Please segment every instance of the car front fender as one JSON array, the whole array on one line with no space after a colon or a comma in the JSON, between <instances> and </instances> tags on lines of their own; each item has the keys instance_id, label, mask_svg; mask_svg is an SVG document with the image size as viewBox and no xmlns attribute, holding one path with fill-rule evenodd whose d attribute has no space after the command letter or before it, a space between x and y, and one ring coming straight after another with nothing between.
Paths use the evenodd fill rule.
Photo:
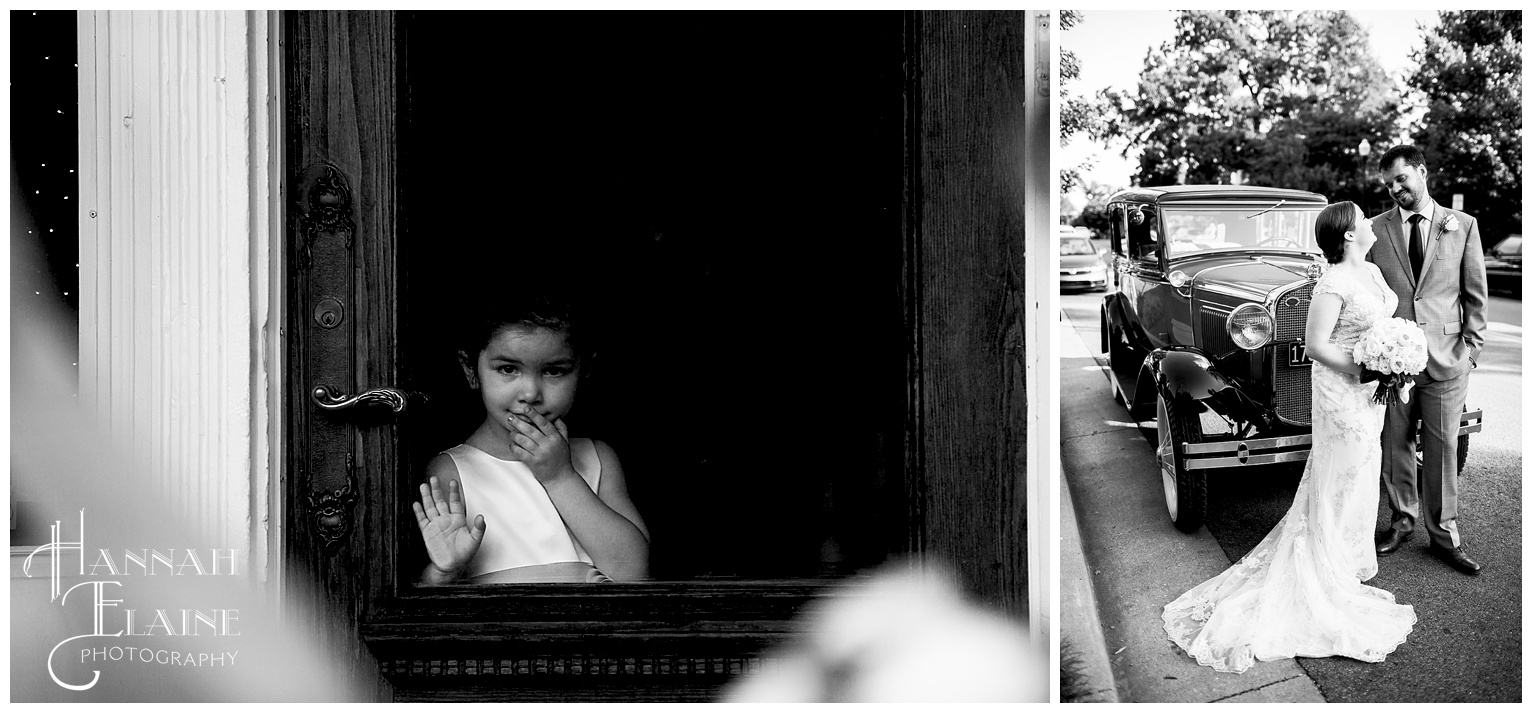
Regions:
<instances>
[{"instance_id":1,"label":"car front fender","mask_svg":"<svg viewBox=\"0 0 1532 713\"><path fill-rule=\"evenodd\" d=\"M1168 346L1151 351L1145 360L1143 368L1145 376L1154 384L1157 393L1166 397L1167 401L1173 401L1178 397L1184 395L1195 401L1200 401L1231 387L1230 382L1217 372L1212 360L1198 349L1187 346Z\"/></svg>"}]
</instances>

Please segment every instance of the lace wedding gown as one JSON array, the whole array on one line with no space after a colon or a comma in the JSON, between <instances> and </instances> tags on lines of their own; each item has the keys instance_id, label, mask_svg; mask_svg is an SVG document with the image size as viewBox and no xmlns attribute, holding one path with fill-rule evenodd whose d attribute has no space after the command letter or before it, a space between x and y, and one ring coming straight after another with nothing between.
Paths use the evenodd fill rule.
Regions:
<instances>
[{"instance_id":1,"label":"lace wedding gown","mask_svg":"<svg viewBox=\"0 0 1532 713\"><path fill-rule=\"evenodd\" d=\"M1244 672L1258 659L1343 656L1377 663L1403 643L1417 619L1412 606L1397 604L1389 592L1362 584L1378 572L1372 535L1379 505L1380 437L1385 408L1370 401L1377 384L1360 384L1357 376L1335 371L1315 362L1312 366L1312 449L1291 507L1275 528L1246 556L1219 575L1191 589L1164 608L1163 621L1168 637L1203 665L1225 672ZM1350 277L1332 268L1317 283L1312 294L1338 294L1344 303L1330 341L1347 352L1378 319L1392 316L1398 301L1374 265L1367 263L1362 277Z\"/></svg>"}]
</instances>

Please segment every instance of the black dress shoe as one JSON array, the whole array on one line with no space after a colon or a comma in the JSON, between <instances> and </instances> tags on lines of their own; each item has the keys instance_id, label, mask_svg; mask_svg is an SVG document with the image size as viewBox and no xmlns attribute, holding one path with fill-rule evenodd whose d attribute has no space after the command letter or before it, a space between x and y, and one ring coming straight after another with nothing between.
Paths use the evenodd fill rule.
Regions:
<instances>
[{"instance_id":1,"label":"black dress shoe","mask_svg":"<svg viewBox=\"0 0 1532 713\"><path fill-rule=\"evenodd\" d=\"M1437 546L1433 543L1428 547L1428 551L1434 556L1466 575L1474 576L1479 574L1482 567L1468 556L1461 546L1449 549Z\"/></svg>"},{"instance_id":2,"label":"black dress shoe","mask_svg":"<svg viewBox=\"0 0 1532 713\"><path fill-rule=\"evenodd\" d=\"M1381 556L1386 556L1395 552L1412 535L1412 531L1401 531L1390 528L1375 535L1376 553Z\"/></svg>"}]
</instances>

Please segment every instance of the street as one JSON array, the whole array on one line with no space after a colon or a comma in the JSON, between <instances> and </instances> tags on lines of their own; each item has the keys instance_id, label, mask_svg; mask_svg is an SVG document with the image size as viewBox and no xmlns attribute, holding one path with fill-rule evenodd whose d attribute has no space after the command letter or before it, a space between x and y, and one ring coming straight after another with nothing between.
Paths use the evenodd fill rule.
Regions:
<instances>
[{"instance_id":1,"label":"street","mask_svg":"<svg viewBox=\"0 0 1532 713\"><path fill-rule=\"evenodd\" d=\"M1490 299L1486 347L1470 380L1468 406L1484 410L1484 431L1471 437L1468 460L1460 484L1460 528L1467 551L1485 567L1480 577L1463 576L1427 554L1425 538L1418 534L1394 555L1379 559L1380 574L1368 583L1392 592L1401 603L1414 605L1419 621L1406 642L1380 665L1339 658L1260 662L1244 675L1222 674L1198 665L1165 637L1160 620L1161 607L1184 591L1223 570L1257 544L1289 508L1300 474L1295 470L1254 468L1229 472L1210 483L1207 527L1189 535L1176 530L1168 519L1151 445L1110 395L1099 348L1099 293L1061 295L1060 364L1061 468L1074 508L1118 694L1123 701L1280 701L1519 702L1521 698L1521 600L1522 354L1520 301L1497 296ZM1386 496L1380 498L1378 527L1386 526L1389 514Z\"/></svg>"}]
</instances>

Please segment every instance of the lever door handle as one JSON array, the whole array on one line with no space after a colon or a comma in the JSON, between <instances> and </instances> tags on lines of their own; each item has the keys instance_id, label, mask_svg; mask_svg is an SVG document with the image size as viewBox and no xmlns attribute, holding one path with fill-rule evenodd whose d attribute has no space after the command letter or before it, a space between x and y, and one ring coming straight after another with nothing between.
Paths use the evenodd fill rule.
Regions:
<instances>
[{"instance_id":1,"label":"lever door handle","mask_svg":"<svg viewBox=\"0 0 1532 713\"><path fill-rule=\"evenodd\" d=\"M371 389L354 396L336 393L329 386L319 385L314 388L311 394L312 402L321 409L330 412L343 412L358 407L366 407L381 406L386 407L396 414L403 412L408 405L409 395L402 390L392 387Z\"/></svg>"}]
</instances>

